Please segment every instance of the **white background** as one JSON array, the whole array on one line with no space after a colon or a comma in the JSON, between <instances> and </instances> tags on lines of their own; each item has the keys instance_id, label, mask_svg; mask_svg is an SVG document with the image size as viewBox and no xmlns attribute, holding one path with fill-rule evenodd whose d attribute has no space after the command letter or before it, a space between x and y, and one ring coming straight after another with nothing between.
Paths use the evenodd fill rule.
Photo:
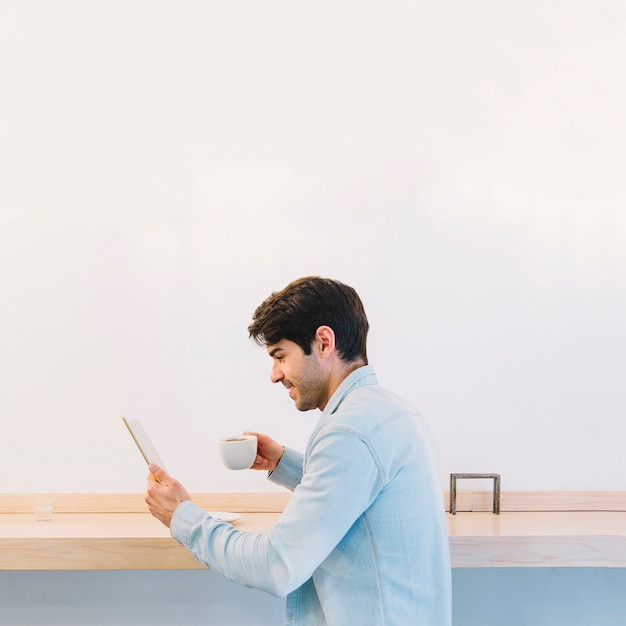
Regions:
<instances>
[{"instance_id":1,"label":"white background","mask_svg":"<svg viewBox=\"0 0 626 626\"><path fill-rule=\"evenodd\" d=\"M119 417L126 411L139 415L169 468L191 491L272 490L261 473L225 471L216 456L217 437L250 428L268 433L287 445L304 446L317 414L296 412L283 387L269 384L269 357L246 337L253 310L265 297L300 275L319 274L344 280L360 292L371 322L369 357L382 383L412 400L422 410L440 443L444 481L450 472L501 472L503 489L626 490L623 445L626 434L626 121L626 7L624 1L360 2L0 1L0 397L0 491L143 491L147 471Z\"/></svg>"}]
</instances>

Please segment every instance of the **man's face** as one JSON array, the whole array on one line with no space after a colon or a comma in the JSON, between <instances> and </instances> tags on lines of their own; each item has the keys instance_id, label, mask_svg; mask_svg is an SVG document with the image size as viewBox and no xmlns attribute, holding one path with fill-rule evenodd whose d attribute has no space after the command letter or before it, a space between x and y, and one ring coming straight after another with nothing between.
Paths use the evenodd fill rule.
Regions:
<instances>
[{"instance_id":1,"label":"man's face","mask_svg":"<svg viewBox=\"0 0 626 626\"><path fill-rule=\"evenodd\" d=\"M300 346L290 340L282 340L266 348L273 361L271 376L272 382L276 383L281 382L289 391L289 395L295 403L296 408L301 411L306 411L318 408L323 409L328 400L328 377L314 349L310 355L306 355Z\"/></svg>"}]
</instances>

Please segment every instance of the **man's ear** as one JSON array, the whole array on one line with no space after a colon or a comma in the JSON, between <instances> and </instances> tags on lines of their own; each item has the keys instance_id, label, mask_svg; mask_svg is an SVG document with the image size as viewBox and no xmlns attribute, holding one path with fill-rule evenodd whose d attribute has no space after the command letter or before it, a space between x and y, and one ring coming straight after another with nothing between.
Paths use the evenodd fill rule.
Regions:
<instances>
[{"instance_id":1,"label":"man's ear","mask_svg":"<svg viewBox=\"0 0 626 626\"><path fill-rule=\"evenodd\" d=\"M326 358L332 354L335 350L335 332L328 326L320 326L316 331L315 337L316 347L321 357Z\"/></svg>"}]
</instances>

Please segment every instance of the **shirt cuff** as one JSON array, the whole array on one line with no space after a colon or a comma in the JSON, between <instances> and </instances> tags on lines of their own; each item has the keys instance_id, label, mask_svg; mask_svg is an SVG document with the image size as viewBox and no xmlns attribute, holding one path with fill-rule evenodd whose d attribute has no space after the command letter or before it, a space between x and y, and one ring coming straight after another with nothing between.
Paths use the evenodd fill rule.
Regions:
<instances>
[{"instance_id":1,"label":"shirt cuff","mask_svg":"<svg viewBox=\"0 0 626 626\"><path fill-rule=\"evenodd\" d=\"M191 501L187 500L180 503L175 510L172 516L170 524L170 533L173 538L183 545L188 547L190 544L190 536L192 528L202 519L210 516L207 512L203 510Z\"/></svg>"},{"instance_id":2,"label":"shirt cuff","mask_svg":"<svg viewBox=\"0 0 626 626\"><path fill-rule=\"evenodd\" d=\"M268 478L271 482L284 487L292 491L297 487L301 480L303 469L303 458L302 454L290 448L285 447L284 453L275 470L268 474Z\"/></svg>"}]
</instances>

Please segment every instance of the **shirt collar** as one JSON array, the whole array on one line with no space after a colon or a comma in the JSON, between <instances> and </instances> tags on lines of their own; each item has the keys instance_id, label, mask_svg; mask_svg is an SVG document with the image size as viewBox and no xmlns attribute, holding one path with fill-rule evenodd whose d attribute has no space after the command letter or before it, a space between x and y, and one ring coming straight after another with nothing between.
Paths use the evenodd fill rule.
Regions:
<instances>
[{"instance_id":1,"label":"shirt collar","mask_svg":"<svg viewBox=\"0 0 626 626\"><path fill-rule=\"evenodd\" d=\"M369 365L365 365L356 369L347 376L335 391L329 400L323 412L323 416L334 413L347 395L356 388L368 385L377 384L377 379L373 367Z\"/></svg>"}]
</instances>

